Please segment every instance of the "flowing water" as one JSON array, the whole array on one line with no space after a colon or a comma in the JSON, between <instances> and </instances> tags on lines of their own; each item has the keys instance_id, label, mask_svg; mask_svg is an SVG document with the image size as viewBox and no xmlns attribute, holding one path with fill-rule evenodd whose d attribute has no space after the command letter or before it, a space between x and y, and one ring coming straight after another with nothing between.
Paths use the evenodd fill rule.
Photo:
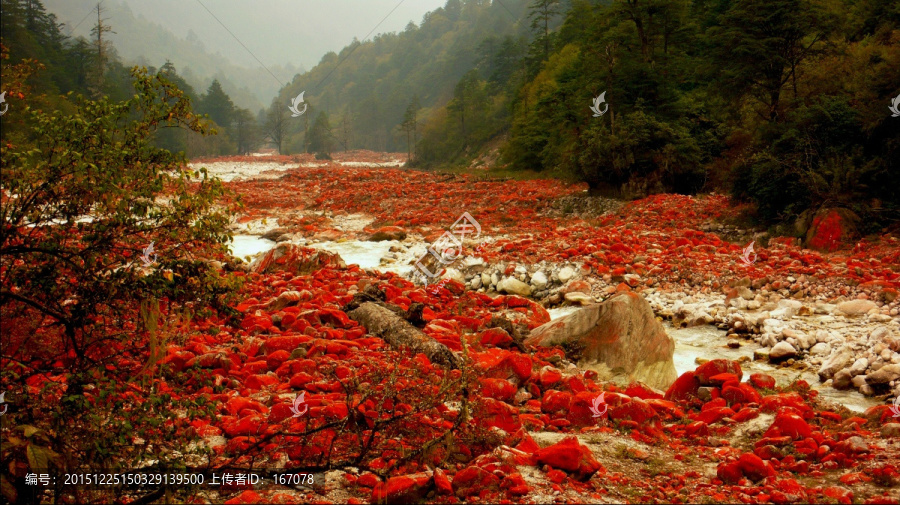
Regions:
<instances>
[{"instance_id":1,"label":"flowing water","mask_svg":"<svg viewBox=\"0 0 900 505\"><path fill-rule=\"evenodd\" d=\"M230 245L230 249L233 255L243 259L247 256L252 257L260 253L266 252L274 247L276 243L274 241L266 239L253 235L233 235L233 241Z\"/></svg>"}]
</instances>

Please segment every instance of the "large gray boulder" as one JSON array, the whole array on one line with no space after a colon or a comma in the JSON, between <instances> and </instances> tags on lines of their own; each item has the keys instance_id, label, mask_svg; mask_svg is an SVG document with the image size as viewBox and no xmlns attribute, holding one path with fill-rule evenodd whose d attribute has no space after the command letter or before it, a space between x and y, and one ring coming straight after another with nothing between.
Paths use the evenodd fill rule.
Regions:
<instances>
[{"instance_id":1,"label":"large gray boulder","mask_svg":"<svg viewBox=\"0 0 900 505\"><path fill-rule=\"evenodd\" d=\"M526 345L546 347L561 345L566 351L567 356L581 368L595 370L601 379L627 381L640 381L652 387L663 390L673 383L677 377L673 359L675 343L655 317L647 300L634 293L628 292L617 295L602 303L590 305L559 319L552 321L534 329L526 341Z\"/></svg>"}]
</instances>

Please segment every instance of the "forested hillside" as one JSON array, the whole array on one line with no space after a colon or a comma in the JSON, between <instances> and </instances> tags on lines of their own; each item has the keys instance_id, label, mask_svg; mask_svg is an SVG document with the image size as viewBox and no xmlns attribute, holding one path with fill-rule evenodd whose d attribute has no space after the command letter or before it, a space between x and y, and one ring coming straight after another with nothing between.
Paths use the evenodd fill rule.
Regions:
<instances>
[{"instance_id":1,"label":"forested hillside","mask_svg":"<svg viewBox=\"0 0 900 505\"><path fill-rule=\"evenodd\" d=\"M660 192L721 191L756 203L763 221L785 220L824 205L851 208L871 232L896 221L900 207L900 121L889 112L892 98L900 94L900 5L887 0L742 0L558 1L500 2L450 0L417 26L327 55L318 66L289 85L275 102L279 106L303 91L313 113L285 139L284 152L306 151L304 132L321 111L329 118L334 146L409 151L416 165L430 167L465 165L499 144L502 163L509 169L547 171L548 175L585 181L594 193L631 197ZM590 109L598 97L600 115Z\"/></svg>"},{"instance_id":2,"label":"forested hillside","mask_svg":"<svg viewBox=\"0 0 900 505\"><path fill-rule=\"evenodd\" d=\"M64 34L64 25L37 0L1 0L0 5L0 21L3 35L4 59L12 65L32 59L41 65L41 70L32 73L23 81L14 80L3 83L3 89L9 92L8 106L14 107L17 93L26 94L48 108L70 111L72 104L61 96L70 93L96 99L104 96L113 101L127 100L133 95L133 78L128 65L124 64L115 47L109 40L109 33L118 29L101 16L101 24L95 21L90 40L83 37L71 38ZM193 131L176 128L162 128L155 135L155 145L177 152L182 151L189 156L216 155L251 152L263 143L264 135L256 120L256 113L236 106L217 79L213 79L205 90L195 90L170 61L164 60L148 67L150 74L158 73L182 90L196 112L207 115L209 124L219 135L204 137ZM23 116L11 115L4 118L3 139L15 138L23 129Z\"/></svg>"}]
</instances>

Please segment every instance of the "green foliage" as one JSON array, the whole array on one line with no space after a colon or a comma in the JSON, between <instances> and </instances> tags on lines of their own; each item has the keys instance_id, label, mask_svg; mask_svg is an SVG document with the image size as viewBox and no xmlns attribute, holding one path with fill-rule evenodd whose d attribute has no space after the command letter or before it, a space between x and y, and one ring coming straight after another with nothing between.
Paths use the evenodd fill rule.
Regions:
<instances>
[{"instance_id":1,"label":"green foliage","mask_svg":"<svg viewBox=\"0 0 900 505\"><path fill-rule=\"evenodd\" d=\"M330 155L334 143L331 134L331 128L327 114L321 110L317 116L309 135L308 152L316 153L320 159Z\"/></svg>"}]
</instances>

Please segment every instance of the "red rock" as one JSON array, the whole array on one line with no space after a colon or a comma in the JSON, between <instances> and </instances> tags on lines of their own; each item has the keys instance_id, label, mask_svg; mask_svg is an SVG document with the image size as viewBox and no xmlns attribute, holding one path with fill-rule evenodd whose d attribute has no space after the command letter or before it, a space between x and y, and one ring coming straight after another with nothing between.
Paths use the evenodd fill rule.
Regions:
<instances>
[{"instance_id":1,"label":"red rock","mask_svg":"<svg viewBox=\"0 0 900 505\"><path fill-rule=\"evenodd\" d=\"M679 401L686 400L692 397L698 397L698 391L700 384L696 378L694 372L688 371L681 375L667 390L664 399L672 401Z\"/></svg>"},{"instance_id":2,"label":"red rock","mask_svg":"<svg viewBox=\"0 0 900 505\"><path fill-rule=\"evenodd\" d=\"M517 384L522 384L530 378L532 373L532 362L530 357L521 353L508 351L494 348L481 353L472 353L479 369L483 370L484 377L490 377L508 379Z\"/></svg>"},{"instance_id":3,"label":"red rock","mask_svg":"<svg viewBox=\"0 0 900 505\"><path fill-rule=\"evenodd\" d=\"M763 397L760 402L760 407L763 412L773 412L780 411L782 407L793 407L805 415L812 412L812 408L808 406L800 395L794 392L788 393L781 393Z\"/></svg>"},{"instance_id":4,"label":"red rock","mask_svg":"<svg viewBox=\"0 0 900 505\"><path fill-rule=\"evenodd\" d=\"M838 503L847 505L853 503L853 492L845 488L838 486L829 486L822 491L824 495L837 501Z\"/></svg>"},{"instance_id":5,"label":"red rock","mask_svg":"<svg viewBox=\"0 0 900 505\"><path fill-rule=\"evenodd\" d=\"M540 383L542 389L546 389L553 386L562 380L562 374L557 368L546 366L540 370L538 382Z\"/></svg>"},{"instance_id":6,"label":"red rock","mask_svg":"<svg viewBox=\"0 0 900 505\"><path fill-rule=\"evenodd\" d=\"M356 481L358 485L370 488L374 488L378 484L381 482L380 478L376 475L372 473L368 472L361 475Z\"/></svg>"},{"instance_id":7,"label":"red rock","mask_svg":"<svg viewBox=\"0 0 900 505\"><path fill-rule=\"evenodd\" d=\"M545 393L541 401L541 411L550 414L567 411L568 411L573 395L568 392L562 392L554 390L548 390Z\"/></svg>"},{"instance_id":8,"label":"red rock","mask_svg":"<svg viewBox=\"0 0 900 505\"><path fill-rule=\"evenodd\" d=\"M603 467L593 456L589 448L580 444L576 437L568 437L557 443L537 451L535 455L539 464L546 464L554 468L571 473L581 480L586 480Z\"/></svg>"},{"instance_id":9,"label":"red rock","mask_svg":"<svg viewBox=\"0 0 900 505\"><path fill-rule=\"evenodd\" d=\"M427 474L421 474L405 475L390 478L386 483L376 485L370 499L372 503L390 502L391 503L416 503L422 500L428 492L432 478Z\"/></svg>"},{"instance_id":10,"label":"red rock","mask_svg":"<svg viewBox=\"0 0 900 505\"><path fill-rule=\"evenodd\" d=\"M709 382L714 386L721 386L727 383L732 382L739 383L739 378L735 375L731 373L722 373L713 376L709 378Z\"/></svg>"},{"instance_id":11,"label":"red rock","mask_svg":"<svg viewBox=\"0 0 900 505\"><path fill-rule=\"evenodd\" d=\"M761 397L758 392L749 385L744 383L741 383L736 386L729 385L722 388L722 397L731 405L737 404L758 403L761 401Z\"/></svg>"},{"instance_id":12,"label":"red rock","mask_svg":"<svg viewBox=\"0 0 900 505\"><path fill-rule=\"evenodd\" d=\"M700 421L695 421L685 426L685 433L690 436L704 437L709 435L709 428L707 423Z\"/></svg>"},{"instance_id":13,"label":"red rock","mask_svg":"<svg viewBox=\"0 0 900 505\"><path fill-rule=\"evenodd\" d=\"M710 380L715 376L721 374L730 373L737 377L738 382L743 374L739 363L723 359L714 359L699 366L694 372L698 381L701 386L711 386L720 385Z\"/></svg>"},{"instance_id":14,"label":"red rock","mask_svg":"<svg viewBox=\"0 0 900 505\"><path fill-rule=\"evenodd\" d=\"M492 473L476 466L469 466L457 473L454 477L452 483L453 492L458 498L463 499L473 496L477 496L484 491L499 491L500 479Z\"/></svg>"},{"instance_id":15,"label":"red rock","mask_svg":"<svg viewBox=\"0 0 900 505\"><path fill-rule=\"evenodd\" d=\"M657 417L656 411L648 404L639 398L633 398L630 402L624 403L613 408L610 408L608 414L610 419L623 420L629 420L641 424Z\"/></svg>"},{"instance_id":16,"label":"red rock","mask_svg":"<svg viewBox=\"0 0 900 505\"><path fill-rule=\"evenodd\" d=\"M814 250L831 252L836 250L845 244L859 236L858 227L860 220L858 216L850 210L842 208L820 209L813 218L805 239L805 245Z\"/></svg>"},{"instance_id":17,"label":"red rock","mask_svg":"<svg viewBox=\"0 0 900 505\"><path fill-rule=\"evenodd\" d=\"M749 383L754 387L758 389L775 389L776 385L775 379L771 375L759 373L755 373L750 375L749 379Z\"/></svg>"},{"instance_id":18,"label":"red rock","mask_svg":"<svg viewBox=\"0 0 900 505\"><path fill-rule=\"evenodd\" d=\"M795 440L809 437L811 434L811 429L807 422L800 416L791 412L781 412L776 415L775 419L765 435L766 437L783 435L788 436Z\"/></svg>"},{"instance_id":19,"label":"red rock","mask_svg":"<svg viewBox=\"0 0 900 505\"><path fill-rule=\"evenodd\" d=\"M522 426L518 418L518 410L506 403L490 398L479 398L474 404L474 417L479 426L487 428L494 427L498 427L509 433L514 433Z\"/></svg>"},{"instance_id":20,"label":"red rock","mask_svg":"<svg viewBox=\"0 0 900 505\"><path fill-rule=\"evenodd\" d=\"M269 413L268 420L268 424L277 424L286 419L293 417L294 413L291 409L291 405L280 403L272 406L272 407Z\"/></svg>"},{"instance_id":21,"label":"red rock","mask_svg":"<svg viewBox=\"0 0 900 505\"><path fill-rule=\"evenodd\" d=\"M598 394L584 391L578 393L571 399L568 411L567 419L575 426L588 426L595 425L600 418L594 416L594 412L592 408L594 400L598 397ZM597 409L602 412L608 408L600 404Z\"/></svg>"},{"instance_id":22,"label":"red rock","mask_svg":"<svg viewBox=\"0 0 900 505\"><path fill-rule=\"evenodd\" d=\"M510 402L516 394L517 388L507 380L494 378L485 378L480 380L481 387L480 390L481 394L487 397L506 402Z\"/></svg>"},{"instance_id":23,"label":"red rock","mask_svg":"<svg viewBox=\"0 0 900 505\"><path fill-rule=\"evenodd\" d=\"M730 417L737 422L744 422L755 418L759 416L759 409L744 407L733 416Z\"/></svg>"},{"instance_id":24,"label":"red rock","mask_svg":"<svg viewBox=\"0 0 900 505\"><path fill-rule=\"evenodd\" d=\"M490 345L497 347L506 347L514 341L507 331L501 328L491 328L481 333L479 337L481 344L485 346Z\"/></svg>"},{"instance_id":25,"label":"red rock","mask_svg":"<svg viewBox=\"0 0 900 505\"><path fill-rule=\"evenodd\" d=\"M243 386L251 390L259 390L267 386L278 384L280 380L276 375L269 375L251 375L243 381Z\"/></svg>"},{"instance_id":26,"label":"red rock","mask_svg":"<svg viewBox=\"0 0 900 505\"><path fill-rule=\"evenodd\" d=\"M308 275L325 267L334 268L347 268L345 264L339 255L315 249L302 247L286 242L281 242L272 249L259 257L250 265L250 270L262 274L283 271L301 275Z\"/></svg>"},{"instance_id":27,"label":"red rock","mask_svg":"<svg viewBox=\"0 0 900 505\"><path fill-rule=\"evenodd\" d=\"M438 494L447 495L452 495L453 493L452 485L449 479L446 474L443 470L439 468L435 468L433 476L435 486L437 490Z\"/></svg>"},{"instance_id":28,"label":"red rock","mask_svg":"<svg viewBox=\"0 0 900 505\"><path fill-rule=\"evenodd\" d=\"M226 410L232 415L236 415L243 410L250 410L262 413L268 412L268 408L258 402L242 397L234 397L227 401L225 405Z\"/></svg>"},{"instance_id":29,"label":"red rock","mask_svg":"<svg viewBox=\"0 0 900 505\"><path fill-rule=\"evenodd\" d=\"M735 415L735 412L731 409L727 407L717 407L701 412L695 419L708 424L712 424L726 417L730 417Z\"/></svg>"},{"instance_id":30,"label":"red rock","mask_svg":"<svg viewBox=\"0 0 900 505\"><path fill-rule=\"evenodd\" d=\"M717 476L724 484L738 484L743 477L742 472L737 462L731 462L727 463L718 464L717 471Z\"/></svg>"},{"instance_id":31,"label":"red rock","mask_svg":"<svg viewBox=\"0 0 900 505\"><path fill-rule=\"evenodd\" d=\"M265 347L267 354L282 350L290 353L305 341L304 337L294 335L292 336L272 336L265 340Z\"/></svg>"},{"instance_id":32,"label":"red rock","mask_svg":"<svg viewBox=\"0 0 900 505\"><path fill-rule=\"evenodd\" d=\"M758 447L754 449L754 453L762 459L765 460L769 460L775 458L779 458L783 457L783 453L778 448L773 445L763 445L765 446Z\"/></svg>"},{"instance_id":33,"label":"red rock","mask_svg":"<svg viewBox=\"0 0 900 505\"><path fill-rule=\"evenodd\" d=\"M276 370L280 365L286 361L290 360L291 354L285 350L279 350L274 352L269 353L266 357L266 363L269 370Z\"/></svg>"},{"instance_id":34,"label":"red rock","mask_svg":"<svg viewBox=\"0 0 900 505\"><path fill-rule=\"evenodd\" d=\"M754 483L770 476L774 476L776 472L771 466L756 455L751 453L743 453L739 458L738 465L744 475Z\"/></svg>"},{"instance_id":35,"label":"red rock","mask_svg":"<svg viewBox=\"0 0 900 505\"><path fill-rule=\"evenodd\" d=\"M808 502L807 494L803 486L793 479L784 479L777 481L774 485L775 489L772 493L771 497L771 501L778 504L801 502Z\"/></svg>"},{"instance_id":36,"label":"red rock","mask_svg":"<svg viewBox=\"0 0 900 505\"><path fill-rule=\"evenodd\" d=\"M634 382L629 384L625 390L625 394L632 397L637 397L645 400L652 399L664 399L664 393L641 382Z\"/></svg>"},{"instance_id":37,"label":"red rock","mask_svg":"<svg viewBox=\"0 0 900 505\"><path fill-rule=\"evenodd\" d=\"M506 490L507 494L513 496L520 496L528 494L531 490L520 473L515 472L506 476L501 483L501 488Z\"/></svg>"},{"instance_id":38,"label":"red rock","mask_svg":"<svg viewBox=\"0 0 900 505\"><path fill-rule=\"evenodd\" d=\"M551 469L546 475L548 480L556 484L560 484L567 479L567 474L559 470Z\"/></svg>"}]
</instances>

